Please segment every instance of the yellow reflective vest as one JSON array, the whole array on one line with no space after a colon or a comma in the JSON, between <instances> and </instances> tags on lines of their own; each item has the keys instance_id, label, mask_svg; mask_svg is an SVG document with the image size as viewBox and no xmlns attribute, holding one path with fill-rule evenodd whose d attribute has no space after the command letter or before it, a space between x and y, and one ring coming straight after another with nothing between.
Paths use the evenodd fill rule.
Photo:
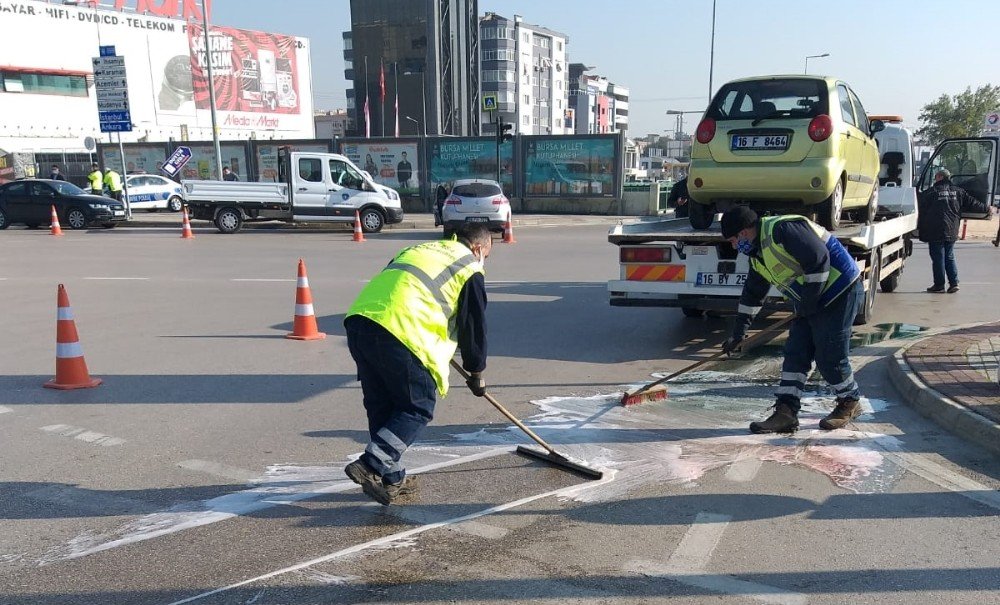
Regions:
<instances>
[{"instance_id":1,"label":"yellow reflective vest","mask_svg":"<svg viewBox=\"0 0 1000 605\"><path fill-rule=\"evenodd\" d=\"M93 170L87 177L90 187L92 191L99 191L103 190L102 181L102 173L98 170Z\"/></svg>"},{"instance_id":2,"label":"yellow reflective vest","mask_svg":"<svg viewBox=\"0 0 1000 605\"><path fill-rule=\"evenodd\" d=\"M459 296L466 282L476 273L484 273L482 265L465 245L453 239L421 244L402 250L387 267L368 283L348 311L346 316L361 315L379 324L393 335L419 359L435 380L439 393L443 396L447 394L449 367L458 345L455 325Z\"/></svg>"},{"instance_id":3,"label":"yellow reflective vest","mask_svg":"<svg viewBox=\"0 0 1000 605\"><path fill-rule=\"evenodd\" d=\"M112 169L110 169L104 174L103 183L112 192L117 192L122 190L122 180L120 175Z\"/></svg>"}]
</instances>

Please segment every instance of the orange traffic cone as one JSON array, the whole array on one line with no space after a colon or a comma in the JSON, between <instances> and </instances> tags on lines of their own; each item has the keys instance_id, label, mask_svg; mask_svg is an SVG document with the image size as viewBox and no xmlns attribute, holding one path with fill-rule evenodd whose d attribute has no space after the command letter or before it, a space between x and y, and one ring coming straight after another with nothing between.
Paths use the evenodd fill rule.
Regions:
<instances>
[{"instance_id":1,"label":"orange traffic cone","mask_svg":"<svg viewBox=\"0 0 1000 605\"><path fill-rule=\"evenodd\" d=\"M192 231L188 214L186 206L182 208L183 215L182 232L181 239L195 239Z\"/></svg>"},{"instance_id":2,"label":"orange traffic cone","mask_svg":"<svg viewBox=\"0 0 1000 605\"><path fill-rule=\"evenodd\" d=\"M299 258L295 311L292 333L286 335L287 338L299 340L316 340L326 338L326 334L319 332L313 307L311 292L308 281L306 266L303 260Z\"/></svg>"},{"instance_id":3,"label":"orange traffic cone","mask_svg":"<svg viewBox=\"0 0 1000 605\"><path fill-rule=\"evenodd\" d=\"M365 242L366 240L363 234L362 228L360 220L359 211L356 210L356 214L354 226L353 242Z\"/></svg>"},{"instance_id":4,"label":"orange traffic cone","mask_svg":"<svg viewBox=\"0 0 1000 605\"><path fill-rule=\"evenodd\" d=\"M63 235L56 210L53 204L51 207L51 219L50 223L51 229L51 235L56 236L61 236Z\"/></svg>"},{"instance_id":5,"label":"orange traffic cone","mask_svg":"<svg viewBox=\"0 0 1000 605\"><path fill-rule=\"evenodd\" d=\"M58 287L57 304L57 337L56 360L56 375L54 379L45 383L43 387L63 390L90 388L95 387L102 383L101 379L92 379L89 375L68 297L64 286L61 283Z\"/></svg>"},{"instance_id":6,"label":"orange traffic cone","mask_svg":"<svg viewBox=\"0 0 1000 605\"><path fill-rule=\"evenodd\" d=\"M505 224L502 241L504 243L511 244L516 243L513 232L512 223L509 217Z\"/></svg>"}]
</instances>

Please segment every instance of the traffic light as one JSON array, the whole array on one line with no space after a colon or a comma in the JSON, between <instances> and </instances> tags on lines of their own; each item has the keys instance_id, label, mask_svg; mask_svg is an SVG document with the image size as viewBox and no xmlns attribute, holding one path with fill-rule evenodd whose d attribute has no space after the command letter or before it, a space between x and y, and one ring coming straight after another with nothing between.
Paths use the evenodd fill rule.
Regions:
<instances>
[{"instance_id":1,"label":"traffic light","mask_svg":"<svg viewBox=\"0 0 1000 605\"><path fill-rule=\"evenodd\" d=\"M497 117L497 144L499 145L513 140L513 134L509 132L513 128L513 124L504 122L502 117Z\"/></svg>"}]
</instances>

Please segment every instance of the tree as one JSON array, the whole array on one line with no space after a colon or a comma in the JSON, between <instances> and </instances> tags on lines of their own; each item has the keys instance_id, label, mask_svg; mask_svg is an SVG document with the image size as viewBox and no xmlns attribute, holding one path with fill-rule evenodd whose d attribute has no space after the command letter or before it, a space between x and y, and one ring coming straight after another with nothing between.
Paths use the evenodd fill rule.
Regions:
<instances>
[{"instance_id":1,"label":"tree","mask_svg":"<svg viewBox=\"0 0 1000 605\"><path fill-rule=\"evenodd\" d=\"M983 130L984 120L989 113L1000 108L1000 87L987 84L974 91L969 86L963 93L953 96L943 94L936 100L924 106L919 116L922 125L916 133L921 143L932 146L947 138L976 136Z\"/></svg>"}]
</instances>

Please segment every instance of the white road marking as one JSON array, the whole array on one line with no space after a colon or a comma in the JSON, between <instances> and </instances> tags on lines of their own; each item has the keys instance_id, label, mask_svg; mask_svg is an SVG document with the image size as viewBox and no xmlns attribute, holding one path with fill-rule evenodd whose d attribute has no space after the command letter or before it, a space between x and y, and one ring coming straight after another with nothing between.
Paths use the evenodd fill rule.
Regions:
<instances>
[{"instance_id":1,"label":"white road marking","mask_svg":"<svg viewBox=\"0 0 1000 605\"><path fill-rule=\"evenodd\" d=\"M244 586L286 574L294 572L370 549L386 545L439 528L466 522L488 515L518 507L552 496L558 497L571 491L576 486L571 486L534 495L469 514L425 525L352 546L326 555L219 588L168 604L171 605L181 605L199 600ZM606 478L593 483L605 483L614 479ZM370 506L379 506L373 502Z\"/></svg>"},{"instance_id":2,"label":"white road marking","mask_svg":"<svg viewBox=\"0 0 1000 605\"><path fill-rule=\"evenodd\" d=\"M418 506L397 506L388 508L384 512L406 521L421 525L431 524L443 520L441 514L435 514L431 508ZM488 539L497 539L505 537L509 533L507 529L476 521L468 521L448 526L446 528L454 531Z\"/></svg>"},{"instance_id":3,"label":"white road marking","mask_svg":"<svg viewBox=\"0 0 1000 605\"><path fill-rule=\"evenodd\" d=\"M83 280L92 280L115 281L147 281L151 278L145 277L84 277Z\"/></svg>"},{"instance_id":4,"label":"white road marking","mask_svg":"<svg viewBox=\"0 0 1000 605\"><path fill-rule=\"evenodd\" d=\"M13 411L12 409L4 406L0 406L0 414L9 413Z\"/></svg>"},{"instance_id":5,"label":"white road marking","mask_svg":"<svg viewBox=\"0 0 1000 605\"><path fill-rule=\"evenodd\" d=\"M694 572L702 570L706 567L726 528L732 516L701 512L696 515L694 523L687 531L676 549L669 559L667 565L673 569L682 569Z\"/></svg>"},{"instance_id":6,"label":"white road marking","mask_svg":"<svg viewBox=\"0 0 1000 605\"><path fill-rule=\"evenodd\" d=\"M59 424L40 427L42 431L66 437L70 437L96 445L108 447L124 444L127 440L91 431L85 428L77 427L69 425Z\"/></svg>"},{"instance_id":7,"label":"white road marking","mask_svg":"<svg viewBox=\"0 0 1000 605\"><path fill-rule=\"evenodd\" d=\"M669 566L643 562L637 564L639 572L648 577L653 577L665 579L723 594L745 596L766 603L777 605L805 605L809 602L807 595L790 591L780 588L737 579L731 576L687 571L670 568Z\"/></svg>"},{"instance_id":8,"label":"white road marking","mask_svg":"<svg viewBox=\"0 0 1000 605\"><path fill-rule=\"evenodd\" d=\"M725 479L736 482L751 482L756 476L763 463L761 459L753 457L749 457L740 459L731 464L725 474Z\"/></svg>"},{"instance_id":9,"label":"white road marking","mask_svg":"<svg viewBox=\"0 0 1000 605\"><path fill-rule=\"evenodd\" d=\"M238 282L296 282L296 279L274 278L233 278L229 281Z\"/></svg>"},{"instance_id":10,"label":"white road marking","mask_svg":"<svg viewBox=\"0 0 1000 605\"><path fill-rule=\"evenodd\" d=\"M244 469L204 460L186 460L178 463L178 466L186 469L205 473L223 478L232 479L246 483L257 483L261 476L260 472L255 472Z\"/></svg>"}]
</instances>

